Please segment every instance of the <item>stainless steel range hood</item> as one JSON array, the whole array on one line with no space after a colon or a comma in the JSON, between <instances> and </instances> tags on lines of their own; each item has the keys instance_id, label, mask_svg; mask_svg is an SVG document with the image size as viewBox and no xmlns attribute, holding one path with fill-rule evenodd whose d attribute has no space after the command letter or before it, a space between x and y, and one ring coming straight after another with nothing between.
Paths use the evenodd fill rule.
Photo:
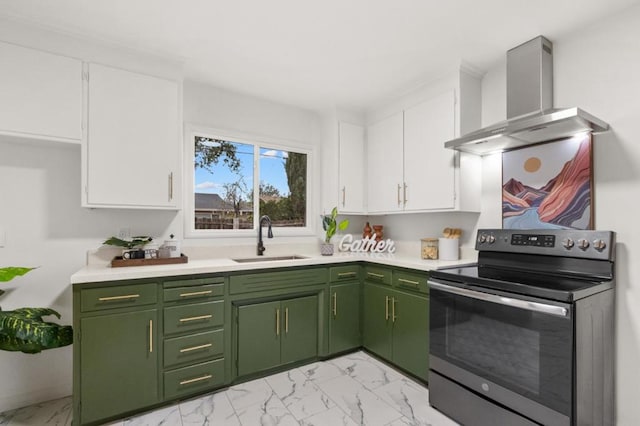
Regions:
<instances>
[{"instance_id":1,"label":"stainless steel range hood","mask_svg":"<svg viewBox=\"0 0 640 426\"><path fill-rule=\"evenodd\" d=\"M507 52L507 120L473 132L445 143L445 147L460 151L481 155L514 149L567 137L583 132L599 133L608 130L609 124L578 108L552 108L553 93L552 44L545 38L540 36Z\"/></svg>"}]
</instances>

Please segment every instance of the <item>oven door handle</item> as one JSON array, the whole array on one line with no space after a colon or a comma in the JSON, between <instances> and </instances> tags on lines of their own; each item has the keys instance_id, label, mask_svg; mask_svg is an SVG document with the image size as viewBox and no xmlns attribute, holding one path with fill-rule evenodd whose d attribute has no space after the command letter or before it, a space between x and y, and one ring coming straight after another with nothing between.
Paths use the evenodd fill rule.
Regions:
<instances>
[{"instance_id":1,"label":"oven door handle","mask_svg":"<svg viewBox=\"0 0 640 426\"><path fill-rule=\"evenodd\" d=\"M428 281L429 286L434 289L458 295L508 306L551 315L563 317L567 317L569 313L568 309L564 307L536 302L512 298L491 294L476 291L452 286L432 281Z\"/></svg>"}]
</instances>

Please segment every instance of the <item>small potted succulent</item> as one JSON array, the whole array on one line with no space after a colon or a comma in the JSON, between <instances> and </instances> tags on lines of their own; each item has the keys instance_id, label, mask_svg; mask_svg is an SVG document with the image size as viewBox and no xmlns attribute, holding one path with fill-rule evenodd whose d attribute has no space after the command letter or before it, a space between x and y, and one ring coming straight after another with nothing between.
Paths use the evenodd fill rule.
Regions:
<instances>
[{"instance_id":1,"label":"small potted succulent","mask_svg":"<svg viewBox=\"0 0 640 426\"><path fill-rule=\"evenodd\" d=\"M331 239L335 234L337 230L343 231L348 227L349 223L348 219L343 220L339 222L337 220L337 213L338 215L337 207L334 207L330 215L322 215L322 220L323 228L325 231L325 238L324 242L320 245L321 254L325 256L333 255L334 251L334 247L332 243L331 244Z\"/></svg>"},{"instance_id":2,"label":"small potted succulent","mask_svg":"<svg viewBox=\"0 0 640 426\"><path fill-rule=\"evenodd\" d=\"M145 251L141 247L151 242L153 238L146 236L135 236L130 240L126 240L111 236L110 238L103 242L103 244L115 246L124 248L122 255L123 259L145 259Z\"/></svg>"}]
</instances>

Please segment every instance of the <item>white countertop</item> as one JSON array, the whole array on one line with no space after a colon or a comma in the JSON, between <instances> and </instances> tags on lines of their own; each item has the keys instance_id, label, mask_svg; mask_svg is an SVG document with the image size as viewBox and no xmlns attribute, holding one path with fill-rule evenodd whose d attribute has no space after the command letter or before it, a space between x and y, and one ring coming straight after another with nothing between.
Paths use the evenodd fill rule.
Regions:
<instances>
[{"instance_id":1,"label":"white countertop","mask_svg":"<svg viewBox=\"0 0 640 426\"><path fill-rule=\"evenodd\" d=\"M189 259L188 263L146 266L122 267L111 267L109 262L91 261L92 256L96 253L89 253L89 264L71 276L71 284L148 278L199 274L258 270L298 266L321 265L359 261L366 261L383 265L408 268L427 271L449 266L472 263L476 261L475 252L467 254L463 249L463 258L456 261L430 260L423 260L417 255L398 253L391 254L385 253L362 253L338 252L331 256L322 256L314 250L307 247L286 254L294 254L307 257L302 259L240 263L233 261L232 257L238 258L255 256L237 256L231 253L226 257L204 257L202 251L194 250L193 258L188 252ZM265 254L266 258L285 254L276 252Z\"/></svg>"}]
</instances>

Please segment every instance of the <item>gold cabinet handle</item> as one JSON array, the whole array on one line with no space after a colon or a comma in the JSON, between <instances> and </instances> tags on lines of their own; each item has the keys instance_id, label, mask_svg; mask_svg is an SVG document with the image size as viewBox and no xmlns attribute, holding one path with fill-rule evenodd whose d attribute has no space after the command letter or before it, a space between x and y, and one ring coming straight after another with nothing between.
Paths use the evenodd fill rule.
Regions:
<instances>
[{"instance_id":1,"label":"gold cabinet handle","mask_svg":"<svg viewBox=\"0 0 640 426\"><path fill-rule=\"evenodd\" d=\"M345 206L346 192L346 186L343 186L342 191L342 204L343 208Z\"/></svg>"},{"instance_id":2,"label":"gold cabinet handle","mask_svg":"<svg viewBox=\"0 0 640 426\"><path fill-rule=\"evenodd\" d=\"M149 321L149 353L152 353L153 351L153 321L151 318Z\"/></svg>"},{"instance_id":3,"label":"gold cabinet handle","mask_svg":"<svg viewBox=\"0 0 640 426\"><path fill-rule=\"evenodd\" d=\"M342 273L338 273L338 278L342 278L351 277L356 275L356 272L344 272Z\"/></svg>"},{"instance_id":4,"label":"gold cabinet handle","mask_svg":"<svg viewBox=\"0 0 640 426\"><path fill-rule=\"evenodd\" d=\"M400 196L401 190L401 186L399 183L397 186L397 203L399 207L401 204L401 194Z\"/></svg>"},{"instance_id":5,"label":"gold cabinet handle","mask_svg":"<svg viewBox=\"0 0 640 426\"><path fill-rule=\"evenodd\" d=\"M199 346L190 347L182 349L178 352L183 353L184 353L201 349L208 348L212 346L212 343L207 343L209 344L197 345Z\"/></svg>"},{"instance_id":6,"label":"gold cabinet handle","mask_svg":"<svg viewBox=\"0 0 640 426\"><path fill-rule=\"evenodd\" d=\"M408 186L405 181L405 183L403 183L404 188L403 189L403 205L406 206L408 200L407 199L407 188Z\"/></svg>"},{"instance_id":7,"label":"gold cabinet handle","mask_svg":"<svg viewBox=\"0 0 640 426\"><path fill-rule=\"evenodd\" d=\"M380 278L378 279L384 278L384 275L382 274L375 273L371 272L367 272L367 275L376 278Z\"/></svg>"},{"instance_id":8,"label":"gold cabinet handle","mask_svg":"<svg viewBox=\"0 0 640 426\"><path fill-rule=\"evenodd\" d=\"M170 172L168 178L168 201L172 201L173 197L173 172Z\"/></svg>"},{"instance_id":9,"label":"gold cabinet handle","mask_svg":"<svg viewBox=\"0 0 640 426\"><path fill-rule=\"evenodd\" d=\"M410 284L416 287L419 287L420 282L405 279L399 278L398 281L402 283Z\"/></svg>"},{"instance_id":10,"label":"gold cabinet handle","mask_svg":"<svg viewBox=\"0 0 640 426\"><path fill-rule=\"evenodd\" d=\"M280 332L280 310L278 307L276 310L276 336L279 336Z\"/></svg>"},{"instance_id":11,"label":"gold cabinet handle","mask_svg":"<svg viewBox=\"0 0 640 426\"><path fill-rule=\"evenodd\" d=\"M140 294L130 294L128 295L117 296L105 297L101 297L97 299L100 301L113 301L117 300L134 299L140 297Z\"/></svg>"},{"instance_id":12,"label":"gold cabinet handle","mask_svg":"<svg viewBox=\"0 0 640 426\"><path fill-rule=\"evenodd\" d=\"M288 308L285 308L285 333L288 333L289 314Z\"/></svg>"},{"instance_id":13,"label":"gold cabinet handle","mask_svg":"<svg viewBox=\"0 0 640 426\"><path fill-rule=\"evenodd\" d=\"M332 298L333 296L333 305L332 312L334 317L337 317L337 294L338 293L334 292Z\"/></svg>"},{"instance_id":14,"label":"gold cabinet handle","mask_svg":"<svg viewBox=\"0 0 640 426\"><path fill-rule=\"evenodd\" d=\"M395 323L396 319L395 309L396 301L395 297L392 297L392 303L391 301L392 311L392 322Z\"/></svg>"},{"instance_id":15,"label":"gold cabinet handle","mask_svg":"<svg viewBox=\"0 0 640 426\"><path fill-rule=\"evenodd\" d=\"M385 296L385 320L388 320L389 318L389 296Z\"/></svg>"},{"instance_id":16,"label":"gold cabinet handle","mask_svg":"<svg viewBox=\"0 0 640 426\"><path fill-rule=\"evenodd\" d=\"M187 297L204 295L211 294L212 292L212 290L208 290L206 291L202 291L185 293L181 293L180 296L181 297Z\"/></svg>"},{"instance_id":17,"label":"gold cabinet handle","mask_svg":"<svg viewBox=\"0 0 640 426\"><path fill-rule=\"evenodd\" d=\"M212 315L210 314L206 315L204 315L192 317L184 318L179 319L180 322L185 322L194 321L212 318Z\"/></svg>"},{"instance_id":18,"label":"gold cabinet handle","mask_svg":"<svg viewBox=\"0 0 640 426\"><path fill-rule=\"evenodd\" d=\"M196 382L207 380L212 378L213 376L210 374L208 374L203 376L187 380L182 381L178 384L183 385L184 385Z\"/></svg>"}]
</instances>

